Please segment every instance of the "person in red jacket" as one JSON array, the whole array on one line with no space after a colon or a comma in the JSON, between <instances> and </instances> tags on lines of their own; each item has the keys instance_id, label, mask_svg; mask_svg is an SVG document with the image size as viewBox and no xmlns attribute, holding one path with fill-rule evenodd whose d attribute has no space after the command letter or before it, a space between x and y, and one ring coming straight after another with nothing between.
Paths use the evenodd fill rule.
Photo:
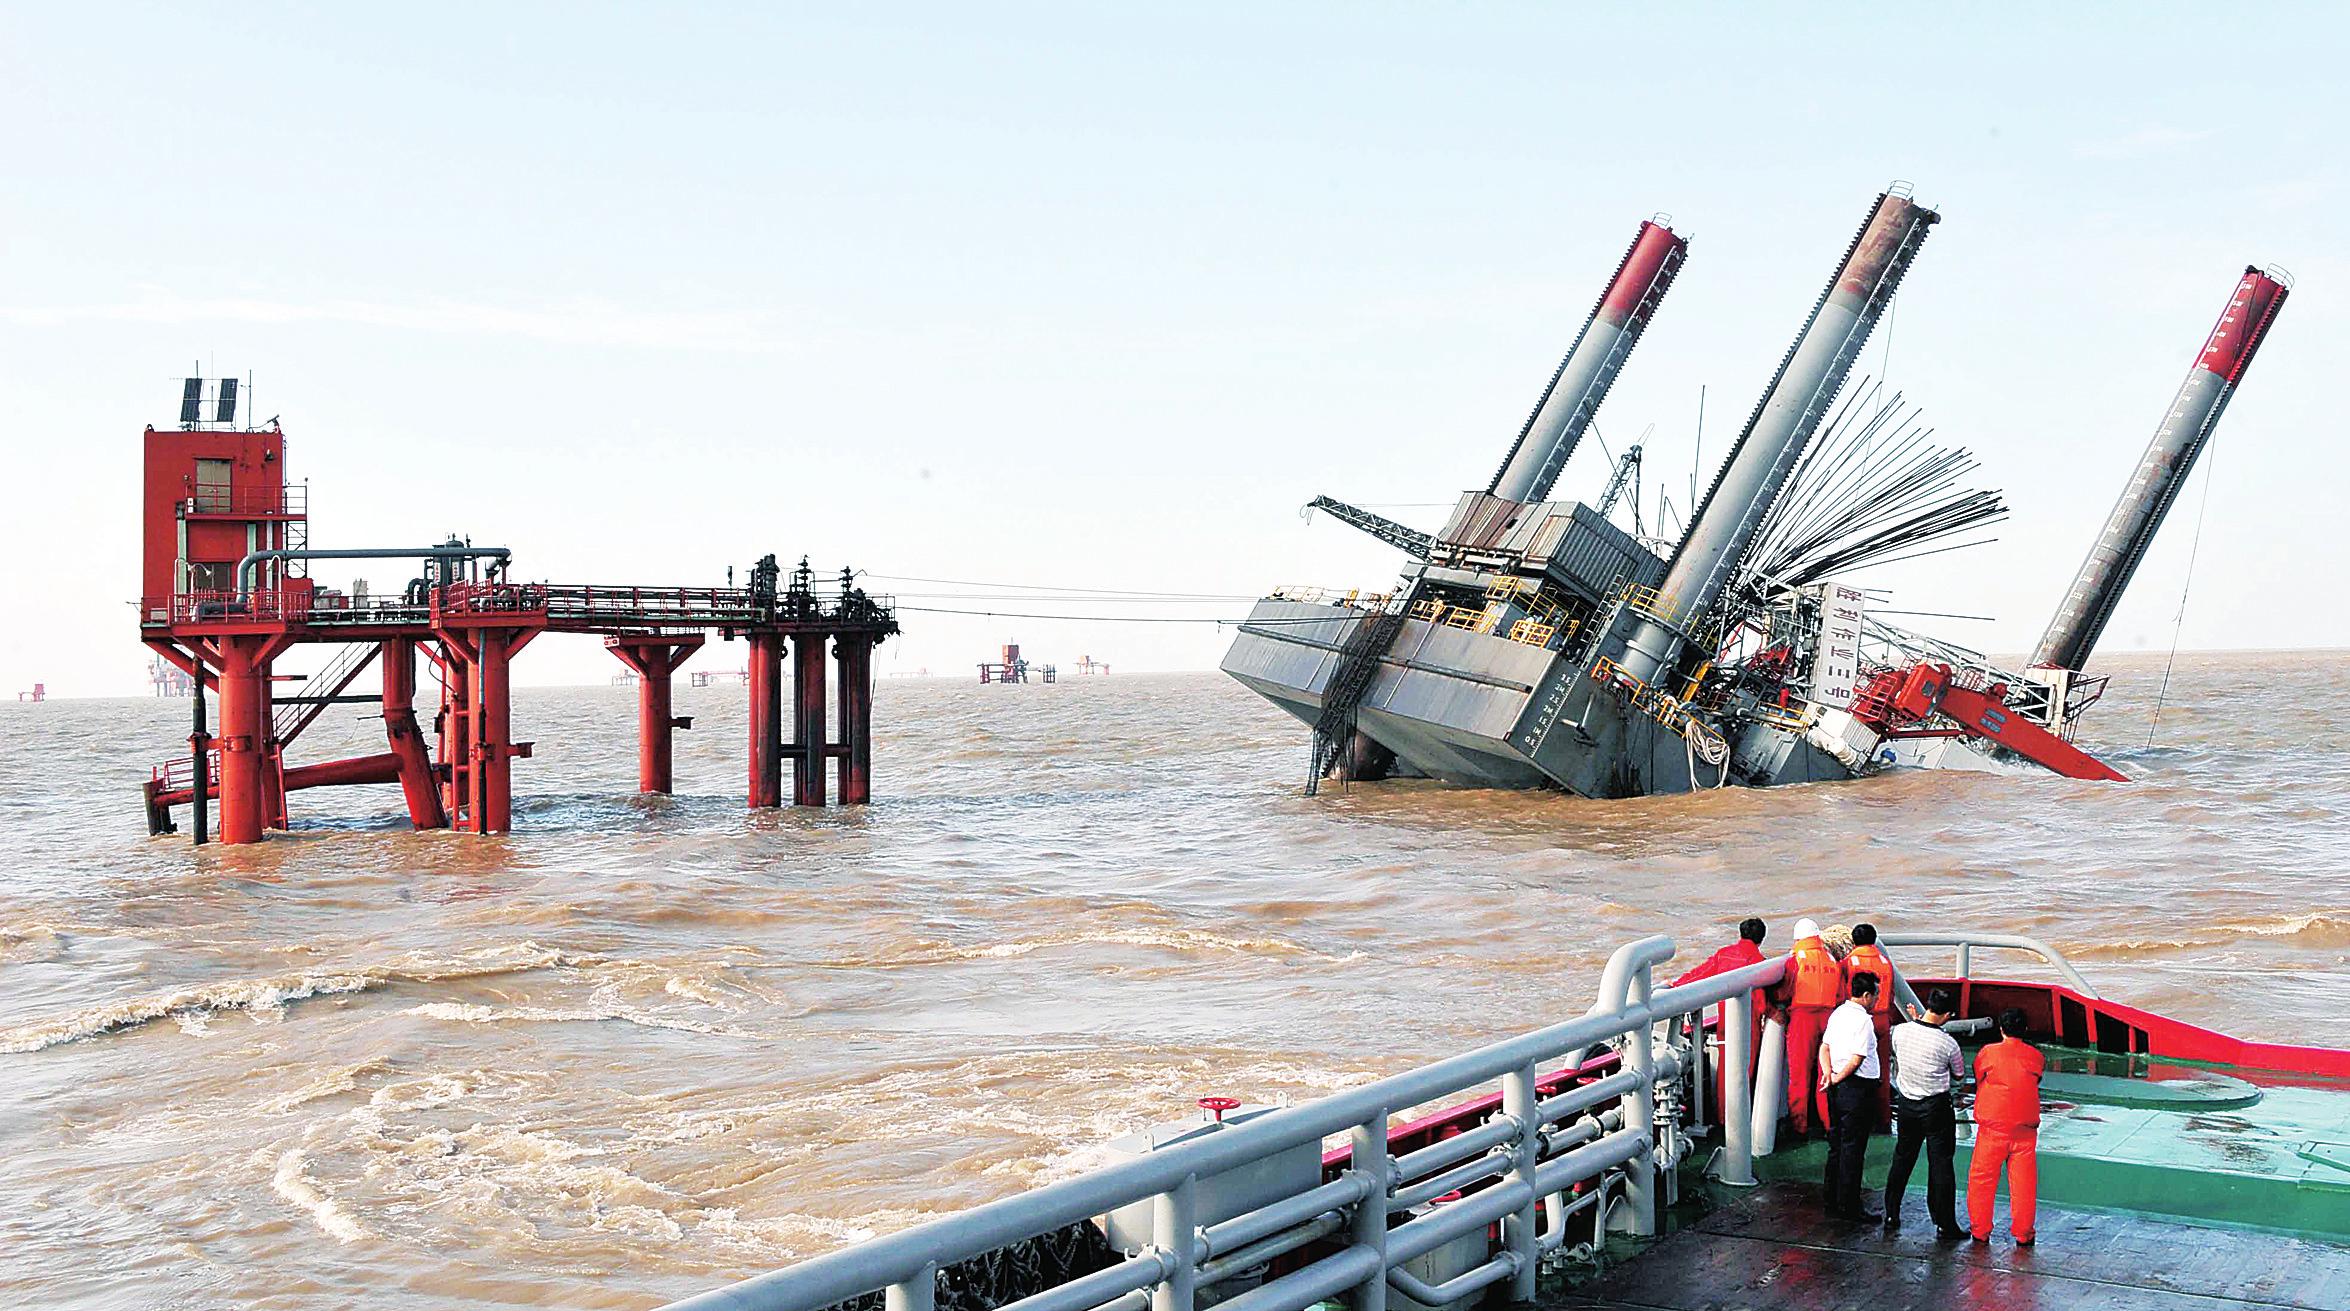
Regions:
<instances>
[{"instance_id":1,"label":"person in red jacket","mask_svg":"<svg viewBox=\"0 0 2350 1311\"><path fill-rule=\"evenodd\" d=\"M1967 1208L1973 1242L1988 1242L1994 1222L1995 1198L2003 1165L2009 1193L2010 1230L2018 1246L2031 1246L2035 1240L2037 1166L2036 1154L2044 1057L2026 1040L2027 1022L2022 1010L2008 1007L1997 1017L2002 1040L1984 1048L1977 1056L1974 1113L1976 1128L1967 1184Z\"/></svg>"},{"instance_id":2,"label":"person in red jacket","mask_svg":"<svg viewBox=\"0 0 2350 1311\"><path fill-rule=\"evenodd\" d=\"M1750 916L1739 924L1739 939L1714 953L1698 966L1672 981L1671 986L1678 987L1759 963L1765 959L1761 946L1767 934L1765 920ZM1759 1049L1759 1036L1768 1003L1765 990L1756 989L1754 999L1748 1046L1751 1061ZM1728 1020L1726 1002L1716 1007L1716 1032L1721 1035ZM1717 1075L1714 1106L1723 1105L1720 1079Z\"/></svg>"},{"instance_id":3,"label":"person in red jacket","mask_svg":"<svg viewBox=\"0 0 2350 1311\"><path fill-rule=\"evenodd\" d=\"M1874 974L1878 980L1871 1007L1871 1014L1880 1053L1891 1052L1890 1034L1895 1014L1893 964L1877 944L1878 932L1871 923L1858 923L1851 930L1853 947L1843 962L1848 988L1852 977L1862 973ZM1891 1128L1891 1080L1879 1082L1878 1129L1883 1130Z\"/></svg>"},{"instance_id":4,"label":"person in red jacket","mask_svg":"<svg viewBox=\"0 0 2350 1311\"><path fill-rule=\"evenodd\" d=\"M1826 1132L1825 1098L1820 1091L1817 1051L1831 1013L1847 996L1843 966L1827 947L1815 921L1807 918L1798 921L1787 974L1773 996L1787 1008L1785 1048L1789 1113L1796 1136L1808 1136L1815 1122Z\"/></svg>"}]
</instances>

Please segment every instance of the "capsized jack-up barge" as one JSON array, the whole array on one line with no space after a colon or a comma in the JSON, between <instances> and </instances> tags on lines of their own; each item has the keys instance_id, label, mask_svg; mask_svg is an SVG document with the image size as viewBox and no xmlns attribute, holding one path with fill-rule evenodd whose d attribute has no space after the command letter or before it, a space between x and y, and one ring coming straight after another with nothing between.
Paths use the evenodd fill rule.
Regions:
<instances>
[{"instance_id":1,"label":"capsized jack-up barge","mask_svg":"<svg viewBox=\"0 0 2350 1311\"><path fill-rule=\"evenodd\" d=\"M1982 768L2020 761L2075 778L2121 780L2122 774L2074 744L2076 726L2105 683L2083 672L2109 618L2289 292L2285 274L2248 266L2026 669L2004 670L1976 652L1889 624L1848 576L1859 568L1962 544L1945 541L2005 515L1998 495L1959 486L1972 458L1935 445L1904 398L1867 382L1842 395L1862 349L1939 217L1897 183L1878 196L1677 543L1625 531L1612 517L1639 465L1637 446L1625 453L1598 505L1548 498L1555 481L1686 260L1689 242L1663 222L1646 221L1489 485L1463 493L1444 528L1432 536L1325 496L1312 505L1405 551L1411 561L1392 592L1274 594L1257 603L1221 667L1313 729L1310 780L1413 774L1471 786L1563 789L1589 798L1856 777L1896 766Z\"/></svg>"}]
</instances>

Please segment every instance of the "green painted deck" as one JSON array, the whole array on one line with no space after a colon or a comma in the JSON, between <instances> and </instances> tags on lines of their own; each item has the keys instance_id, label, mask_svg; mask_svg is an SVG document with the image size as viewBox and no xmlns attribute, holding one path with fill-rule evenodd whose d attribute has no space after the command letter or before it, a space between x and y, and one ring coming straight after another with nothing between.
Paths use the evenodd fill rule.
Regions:
<instances>
[{"instance_id":1,"label":"green painted deck","mask_svg":"<svg viewBox=\"0 0 2350 1311\"><path fill-rule=\"evenodd\" d=\"M1925 1163L1913 1174L1899 1234L1827 1220L1818 1201L1826 1147L1813 1141L1756 1162L1763 1188L1741 1192L1690 1180L1671 1233L1637 1253L1615 1242L1619 1262L1544 1304L1560 1308L1639 1308L1648 1311L1771 1311L1778 1309L2072 1308L2161 1311L2250 1307L2350 1311L2350 1083L2043 1048L2050 1061L2040 1139L2038 1244L2017 1249L2007 1237L2004 1197L1993 1244L1940 1243L1925 1212ZM1867 1184L1880 1190L1894 1140L1881 1134L1871 1142ZM1957 1157L1962 1221L1972 1126L1961 1122Z\"/></svg>"},{"instance_id":2,"label":"green painted deck","mask_svg":"<svg viewBox=\"0 0 2350 1311\"><path fill-rule=\"evenodd\" d=\"M2162 1063L2047 1048L2052 1070L2044 1087L2039 1179L2042 1202L2294 1231L2350 1239L2350 1083ZM1812 1143L1756 1162L1759 1177L1817 1182L1823 1170L1825 1145ZM1894 1140L1881 1134L1871 1140L1868 1186L1881 1189ZM1962 1186L1971 1150L1972 1125L1961 1123L1957 1156ZM1923 1161L1911 1183L1912 1198L1923 1198Z\"/></svg>"}]
</instances>

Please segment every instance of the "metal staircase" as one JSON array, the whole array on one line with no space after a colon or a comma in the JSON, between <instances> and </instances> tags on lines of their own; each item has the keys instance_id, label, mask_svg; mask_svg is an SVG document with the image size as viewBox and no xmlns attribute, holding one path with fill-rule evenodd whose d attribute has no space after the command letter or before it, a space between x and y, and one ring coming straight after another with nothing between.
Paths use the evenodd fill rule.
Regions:
<instances>
[{"instance_id":1,"label":"metal staircase","mask_svg":"<svg viewBox=\"0 0 2350 1311\"><path fill-rule=\"evenodd\" d=\"M1372 682L1385 655L1405 621L1407 606L1401 598L1360 621L1341 648L1338 664L1325 688L1321 712L1314 727L1306 795L1317 795L1320 782L1354 738L1357 711Z\"/></svg>"},{"instance_id":2,"label":"metal staircase","mask_svg":"<svg viewBox=\"0 0 2350 1311\"><path fill-rule=\"evenodd\" d=\"M272 736L281 749L294 740L331 705L372 703L378 699L375 695L344 696L345 690L365 668L376 660L381 648L377 643L346 644L325 667L308 681L308 687L322 690L298 695L275 698L272 710Z\"/></svg>"}]
</instances>

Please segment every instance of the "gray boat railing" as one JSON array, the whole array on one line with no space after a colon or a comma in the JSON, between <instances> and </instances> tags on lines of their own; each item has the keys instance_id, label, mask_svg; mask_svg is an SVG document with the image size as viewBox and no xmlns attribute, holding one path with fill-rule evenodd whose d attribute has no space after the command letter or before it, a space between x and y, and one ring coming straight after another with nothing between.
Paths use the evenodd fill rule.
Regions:
<instances>
[{"instance_id":1,"label":"gray boat railing","mask_svg":"<svg viewBox=\"0 0 2350 1311\"><path fill-rule=\"evenodd\" d=\"M1592 1209L1594 1233L1606 1230L1610 1195L1619 1197L1633 1233L1654 1233L1656 1188L1693 1147L1681 1116L1713 1090L1703 1077L1702 1012L1721 1003L1730 1014L1721 1028L1725 1140L1716 1168L1727 1183L1752 1183L1750 1043L1754 991L1782 980L1787 959L1779 957L1677 988L1655 989L1652 968L1675 955L1672 940L1660 935L1625 944L1609 957L1595 1002L1584 1016L1319 1099L1214 1127L1120 1163L859 1244L671 1304L667 1311L813 1311L881 1289L886 1311L933 1311L941 1268L1143 1203L1149 1206L1151 1240L1121 1262L1008 1303L998 1311L1193 1311L1198 1292L1327 1238L1344 1236L1345 1245L1290 1272L1215 1301L1223 1311L1297 1311L1344 1294L1355 1311L1385 1311L1389 1288L1429 1307L1508 1280L1515 1300L1531 1300L1541 1257L1565 1247L1573 1217ZM1203 1224L1200 1182L1343 1136L1352 1158L1336 1177ZM1390 1117L1499 1083L1501 1106L1489 1121L1398 1158L1389 1152ZM1499 1249L1473 1268L1433 1286L1404 1268L1407 1263L1499 1221ZM1580 1068L1593 1049L1614 1042L1622 1053L1618 1071L1540 1095L1542 1067ZM1424 1205L1479 1184L1457 1200Z\"/></svg>"},{"instance_id":2,"label":"gray boat railing","mask_svg":"<svg viewBox=\"0 0 2350 1311\"><path fill-rule=\"evenodd\" d=\"M1884 931L1879 934L1879 942L1887 947L1950 947L1955 949L1954 975L1961 980L1972 978L1973 950L1980 948L2020 951L2036 955L2055 970L2069 988L2088 999L2097 1000L2099 995L2080 973L2053 947L2038 939L2023 935L1974 932L1902 932Z\"/></svg>"}]
</instances>

